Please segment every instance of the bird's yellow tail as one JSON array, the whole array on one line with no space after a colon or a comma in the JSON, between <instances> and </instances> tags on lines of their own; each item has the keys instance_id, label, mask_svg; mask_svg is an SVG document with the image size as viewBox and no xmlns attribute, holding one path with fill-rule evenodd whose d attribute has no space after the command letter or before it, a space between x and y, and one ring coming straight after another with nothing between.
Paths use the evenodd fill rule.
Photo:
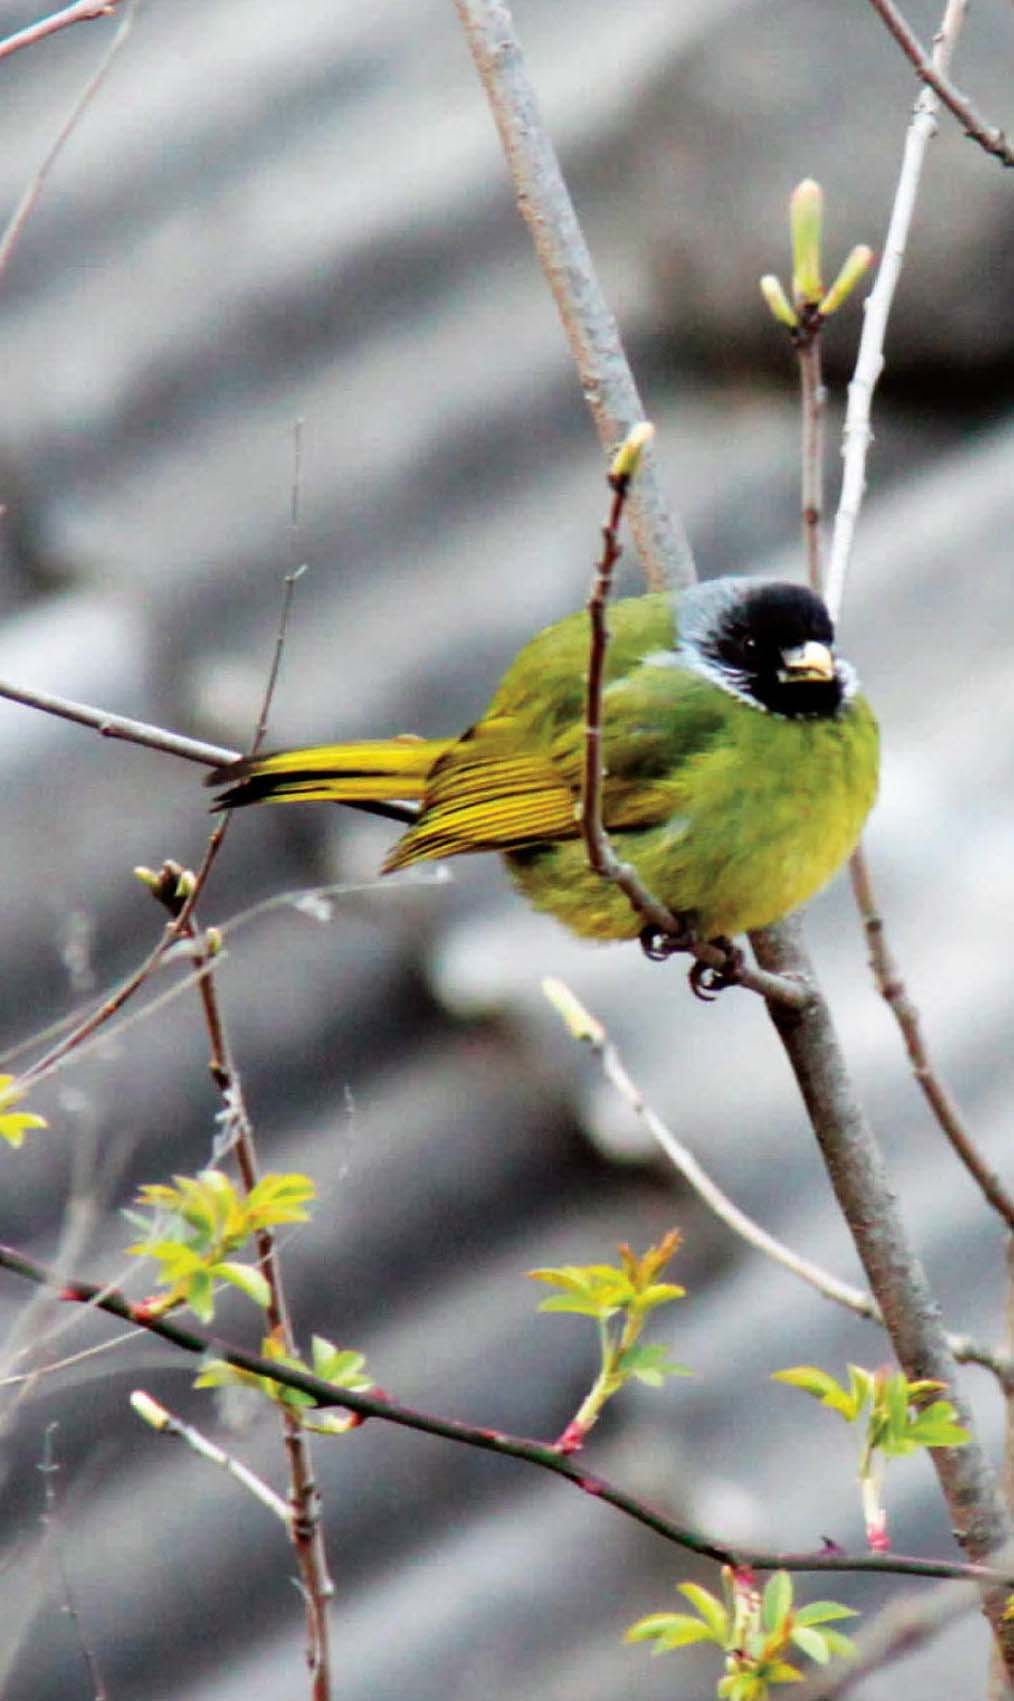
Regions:
<instances>
[{"instance_id":1,"label":"bird's yellow tail","mask_svg":"<svg viewBox=\"0 0 1014 1701\"><path fill-rule=\"evenodd\" d=\"M329 801L354 804L420 801L425 793L428 777L436 761L446 752L453 740L424 740L406 734L392 739L305 748L242 760L214 770L205 783L226 788L215 804L230 809L256 802Z\"/></svg>"}]
</instances>

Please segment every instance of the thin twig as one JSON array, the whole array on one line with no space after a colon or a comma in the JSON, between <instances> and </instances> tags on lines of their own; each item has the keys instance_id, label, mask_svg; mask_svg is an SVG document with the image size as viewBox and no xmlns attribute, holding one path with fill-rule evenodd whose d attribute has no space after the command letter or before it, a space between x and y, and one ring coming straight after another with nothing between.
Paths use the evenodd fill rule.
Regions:
<instances>
[{"instance_id":1,"label":"thin twig","mask_svg":"<svg viewBox=\"0 0 1014 1701\"><path fill-rule=\"evenodd\" d=\"M75 0L75 2L0 41L0 59L7 57L21 49L34 44L63 29L81 22L91 21L106 16L111 16L117 9L122 0Z\"/></svg>"},{"instance_id":2,"label":"thin twig","mask_svg":"<svg viewBox=\"0 0 1014 1701\"><path fill-rule=\"evenodd\" d=\"M135 1391L130 1398L135 1412L157 1432L181 1440L199 1456L221 1468L243 1486L291 1532L292 1512L286 1501L248 1467L207 1438L194 1426L179 1418L143 1391Z\"/></svg>"},{"instance_id":3,"label":"thin twig","mask_svg":"<svg viewBox=\"0 0 1014 1701\"><path fill-rule=\"evenodd\" d=\"M25 1088L47 1076L69 1054L76 1051L114 1016L147 982L171 948L186 932L192 912L219 851L228 818L218 824L209 839L202 862L193 878L192 887L177 917L167 927L162 936L140 966L79 1021L74 1028L18 1077L20 1085Z\"/></svg>"},{"instance_id":4,"label":"thin twig","mask_svg":"<svg viewBox=\"0 0 1014 1701\"><path fill-rule=\"evenodd\" d=\"M223 766L241 759L241 752L179 735L165 729L45 692L0 680L0 697L89 728L104 737L120 740L180 757L186 760L209 767Z\"/></svg>"},{"instance_id":5,"label":"thin twig","mask_svg":"<svg viewBox=\"0 0 1014 1701\"><path fill-rule=\"evenodd\" d=\"M821 371L821 341L819 324L814 334L797 345L800 378L801 424L801 514L803 552L809 586L819 595L822 589L821 530L823 515L823 434L825 395Z\"/></svg>"},{"instance_id":6,"label":"thin twig","mask_svg":"<svg viewBox=\"0 0 1014 1701\"><path fill-rule=\"evenodd\" d=\"M55 1480L60 1468L55 1455L55 1436L59 1426L56 1422L50 1422L44 1431L43 1456L38 1468L43 1477L44 1491L44 1510L42 1522L50 1542L63 1598L63 1609L72 1623L91 1688L91 1701L109 1701L109 1695L96 1654L85 1635L81 1618L64 1559L59 1532Z\"/></svg>"},{"instance_id":7,"label":"thin twig","mask_svg":"<svg viewBox=\"0 0 1014 1701\"><path fill-rule=\"evenodd\" d=\"M957 1366L950 1351L937 1306L905 1230L883 1154L857 1100L826 1001L818 994L805 1011L798 1013L770 1004L768 1010L794 1073L834 1189L903 1370L911 1380L930 1379L944 1383L963 1423L969 1427L973 1438L960 1448L933 1448L931 1454L958 1542L975 1562L1009 1548L1011 1530L992 1467L976 1435L958 1383ZM759 961L776 973L813 975L798 917L751 936ZM984 1604L1009 1672L1014 1666L1014 1625L1004 1618L1005 1599L1000 1591L988 1590Z\"/></svg>"},{"instance_id":8,"label":"thin twig","mask_svg":"<svg viewBox=\"0 0 1014 1701\"><path fill-rule=\"evenodd\" d=\"M866 935L871 970L877 989L891 1010L902 1036L915 1078L942 1131L992 1207L998 1212L1009 1228L1014 1229L1014 1200L988 1165L969 1132L956 1101L932 1065L922 1031L919 1013L909 994L889 946L882 917L876 903L864 851L861 845L853 854L849 866L854 897Z\"/></svg>"},{"instance_id":9,"label":"thin twig","mask_svg":"<svg viewBox=\"0 0 1014 1701\"><path fill-rule=\"evenodd\" d=\"M308 1438L295 1413L283 1406L280 1410L289 1475L291 1506L289 1530L298 1563L306 1620L307 1642L306 1655L313 1701L331 1701L331 1650L327 1603L334 1591L328 1571L318 1496ZM246 1103L241 1079L232 1059L219 1002L212 953L204 948L192 905L182 931L194 946L198 972L197 983L210 1043L210 1072L222 1099L228 1130L245 1194L252 1193L260 1176L252 1121ZM254 1233L259 1265L268 1285L267 1321L269 1330L291 1357L297 1350L284 1288L274 1232L263 1226ZM177 864L167 863L152 886L152 892L174 919L180 913L188 887Z\"/></svg>"},{"instance_id":10,"label":"thin twig","mask_svg":"<svg viewBox=\"0 0 1014 1701\"><path fill-rule=\"evenodd\" d=\"M894 1553L845 1553L835 1549L806 1553L736 1547L676 1523L664 1514L602 1478L588 1473L553 1445L448 1419L398 1404L387 1397L335 1386L305 1371L242 1349L175 1317L153 1315L145 1306L134 1306L121 1294L85 1281L61 1282L60 1297L67 1302L88 1305L154 1334L193 1355L220 1358L232 1366L305 1394L323 1409L340 1408L457 1443L520 1460L557 1475L594 1498L616 1508L666 1540L723 1564L746 1565L761 1571L785 1569L795 1572L832 1573L853 1572L961 1579L992 1588L1011 1590L1014 1585L1014 1562L1007 1568L930 1559ZM34 1283L52 1283L53 1274L12 1247L0 1244L0 1267Z\"/></svg>"},{"instance_id":11,"label":"thin twig","mask_svg":"<svg viewBox=\"0 0 1014 1701\"><path fill-rule=\"evenodd\" d=\"M645 412L621 345L618 328L596 277L593 262L540 112L506 0L456 0L456 7L497 126L518 201L563 324L584 394L602 444L609 456ZM689 584L694 578L692 555L685 532L666 504L651 460L640 475L632 503L631 525L648 584L655 589Z\"/></svg>"},{"instance_id":12,"label":"thin twig","mask_svg":"<svg viewBox=\"0 0 1014 1701\"><path fill-rule=\"evenodd\" d=\"M127 7L106 53L61 126L48 153L24 191L0 239L0 278L2 276L30 215L38 201L51 170L86 109L100 88L129 35L140 0L134 0ZM73 23L113 12L120 0L106 0L105 5L85 4L77 4L0 42L0 58Z\"/></svg>"},{"instance_id":13,"label":"thin twig","mask_svg":"<svg viewBox=\"0 0 1014 1701\"><path fill-rule=\"evenodd\" d=\"M293 461L290 506L289 536L290 566L284 580L282 603L272 660L250 755L257 755L266 736L270 712L280 672L296 585L307 571L307 563L297 563L296 559L301 533L301 513L303 446L303 420L296 419L293 430Z\"/></svg>"},{"instance_id":14,"label":"thin twig","mask_svg":"<svg viewBox=\"0 0 1014 1701\"><path fill-rule=\"evenodd\" d=\"M884 365L883 350L888 320L904 257L924 160L929 141L935 133L939 100L928 86L921 93L907 131L902 163L876 282L866 302L856 366L849 388L843 439L843 474L827 573L825 598L834 621L840 615L855 533L865 491L866 460L872 437L870 418L873 394ZM967 0L947 0L941 27L934 44L933 65L940 72L947 72L965 12Z\"/></svg>"},{"instance_id":15,"label":"thin twig","mask_svg":"<svg viewBox=\"0 0 1014 1701\"><path fill-rule=\"evenodd\" d=\"M1014 166L1014 146L1003 131L983 118L969 98L960 92L922 45L892 0L869 0L873 7L912 64L919 78L935 92L941 102L961 123L965 134L1008 167Z\"/></svg>"}]
</instances>

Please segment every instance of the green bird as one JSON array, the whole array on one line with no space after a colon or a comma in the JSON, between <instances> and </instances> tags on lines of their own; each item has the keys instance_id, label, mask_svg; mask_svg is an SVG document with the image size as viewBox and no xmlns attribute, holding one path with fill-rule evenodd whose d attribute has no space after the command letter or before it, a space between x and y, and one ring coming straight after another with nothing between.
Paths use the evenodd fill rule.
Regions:
<instances>
[{"instance_id":1,"label":"green bird","mask_svg":"<svg viewBox=\"0 0 1014 1701\"><path fill-rule=\"evenodd\" d=\"M854 847L876 796L879 731L850 664L835 655L833 623L820 597L798 585L728 577L697 585L676 597L658 592L617 601L610 608L602 706L603 822L615 851L693 938L725 945L736 934L771 924L806 901L829 880ZM423 860L481 851L499 851L523 896L585 938L653 941L621 889L589 868L580 823L590 622L580 611L546 628L525 645L508 668L485 714L459 738L396 738L298 749L239 761L213 772L208 783L227 786L215 806L323 800L351 804L412 821L383 864L385 874ZM414 818L398 806L417 804Z\"/></svg>"}]
</instances>

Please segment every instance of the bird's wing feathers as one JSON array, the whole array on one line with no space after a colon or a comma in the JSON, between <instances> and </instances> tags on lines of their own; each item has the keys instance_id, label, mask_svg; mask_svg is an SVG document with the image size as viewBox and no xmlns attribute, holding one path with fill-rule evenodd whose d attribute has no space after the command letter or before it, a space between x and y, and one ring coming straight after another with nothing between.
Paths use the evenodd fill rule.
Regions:
<instances>
[{"instance_id":1,"label":"bird's wing feathers","mask_svg":"<svg viewBox=\"0 0 1014 1701\"><path fill-rule=\"evenodd\" d=\"M584 725L573 721L548 744L532 752L532 728L521 715L498 714L484 720L436 762L424 794L422 819L401 838L384 864L387 872L418 860L483 850L505 850L579 836L585 741ZM603 819L609 831L653 826L686 810L686 761L707 748L723 720L711 689L701 704L697 692L684 684L688 676L668 668L643 667L608 689L604 702L604 758Z\"/></svg>"}]
</instances>

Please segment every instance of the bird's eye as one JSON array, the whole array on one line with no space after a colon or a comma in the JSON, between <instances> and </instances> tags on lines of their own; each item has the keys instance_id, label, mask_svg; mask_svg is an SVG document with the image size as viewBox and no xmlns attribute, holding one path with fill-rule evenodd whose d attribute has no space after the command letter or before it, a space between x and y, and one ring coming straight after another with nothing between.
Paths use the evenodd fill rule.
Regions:
<instances>
[{"instance_id":1,"label":"bird's eye","mask_svg":"<svg viewBox=\"0 0 1014 1701\"><path fill-rule=\"evenodd\" d=\"M756 654L758 646L757 639L750 635L744 635L741 642L741 647L744 655L751 656Z\"/></svg>"}]
</instances>

